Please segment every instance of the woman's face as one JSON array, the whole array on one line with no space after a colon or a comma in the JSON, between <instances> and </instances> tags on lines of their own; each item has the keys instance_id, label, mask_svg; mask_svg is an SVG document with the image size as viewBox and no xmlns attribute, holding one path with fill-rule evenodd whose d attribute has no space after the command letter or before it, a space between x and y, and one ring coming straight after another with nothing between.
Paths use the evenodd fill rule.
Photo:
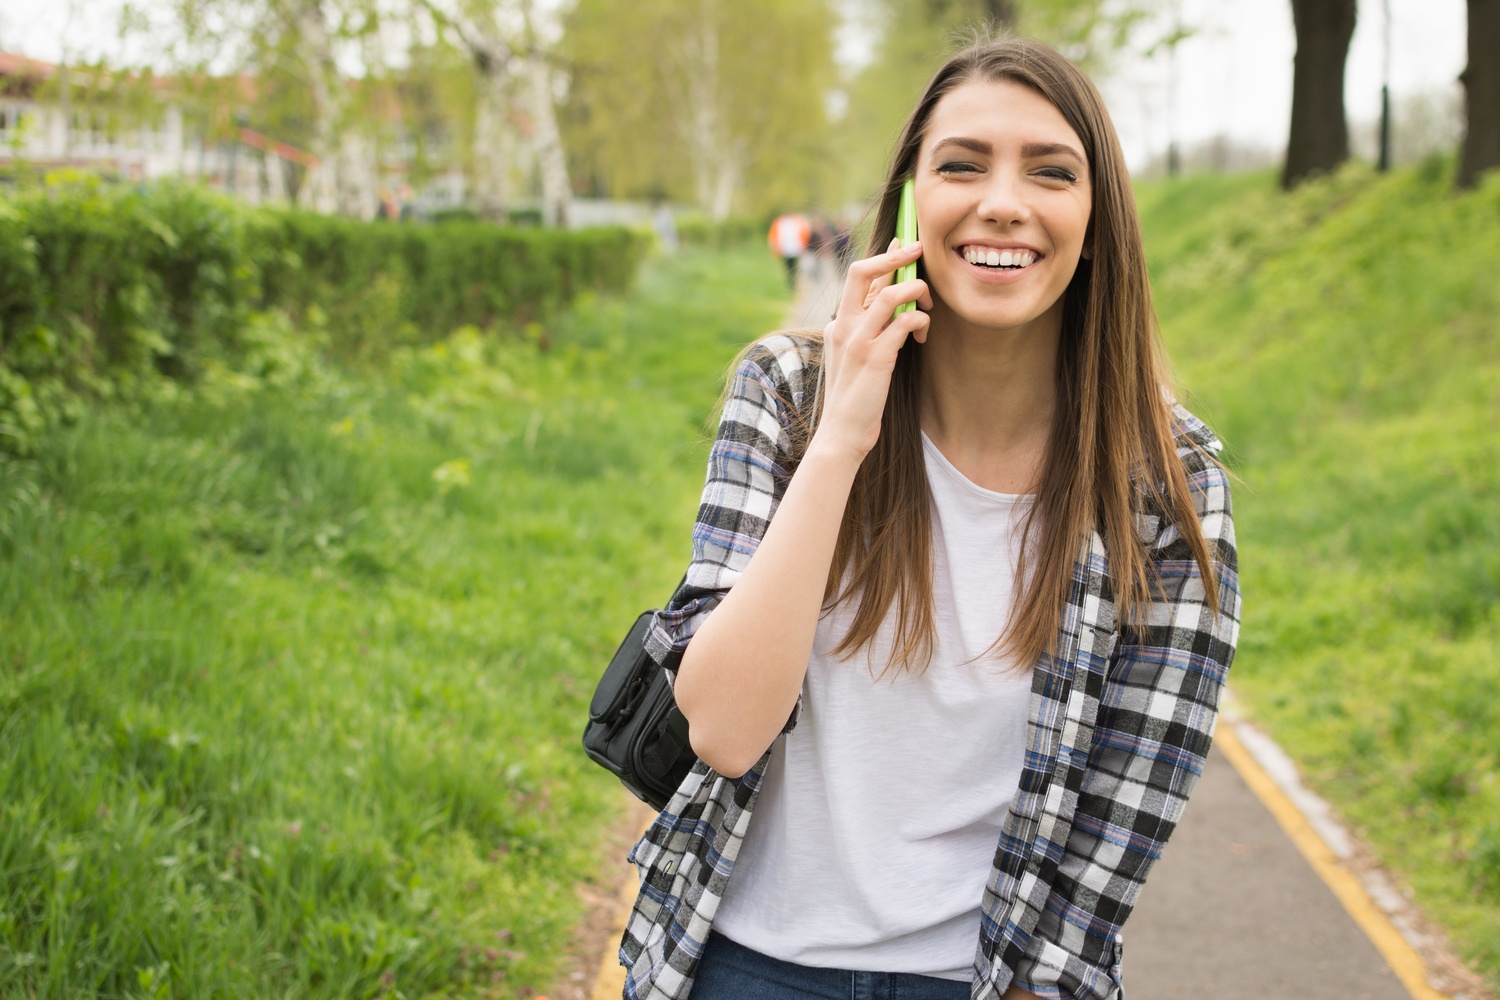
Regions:
<instances>
[{"instance_id":1,"label":"woman's face","mask_svg":"<svg viewBox=\"0 0 1500 1000\"><path fill-rule=\"evenodd\" d=\"M1039 330L1060 331L1063 294L1073 276L1083 249L1091 212L1092 190L1083 144L1055 106L1033 89L1010 81L969 81L944 96L935 107L918 155L915 193L925 275L935 299L933 319L985 329L1017 329L1040 323Z\"/></svg>"}]
</instances>

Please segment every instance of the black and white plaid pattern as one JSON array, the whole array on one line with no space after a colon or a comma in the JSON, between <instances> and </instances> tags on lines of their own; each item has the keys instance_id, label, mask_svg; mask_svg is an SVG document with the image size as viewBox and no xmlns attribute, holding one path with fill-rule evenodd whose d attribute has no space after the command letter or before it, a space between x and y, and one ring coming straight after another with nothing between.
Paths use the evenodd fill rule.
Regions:
<instances>
[{"instance_id":1,"label":"black and white plaid pattern","mask_svg":"<svg viewBox=\"0 0 1500 1000\"><path fill-rule=\"evenodd\" d=\"M1034 668L1026 757L1018 793L1004 826L982 904L972 992L973 1000L999 1000L1011 982L1048 1000L1121 1000L1121 929L1150 867L1177 823L1209 749L1221 690L1234 653L1241 605L1227 474L1202 453L1221 447L1208 428L1178 406L1179 453L1219 583L1218 608L1208 607L1196 563L1174 525L1150 510L1138 514L1138 525L1163 583L1141 628L1122 627L1116 617L1107 552L1097 531L1081 544L1056 645ZM738 578L763 534L789 479L785 403L801 407L817 377L799 340L780 334L759 343L736 372L709 463L708 478L693 535L693 559L683 586L655 621L647 646L658 657L686 646L696 628ZM699 763L630 854L641 875L641 887L619 953L627 973L624 995L633 1000L687 1000L700 956L748 825L770 751L742 778L731 781Z\"/></svg>"}]
</instances>

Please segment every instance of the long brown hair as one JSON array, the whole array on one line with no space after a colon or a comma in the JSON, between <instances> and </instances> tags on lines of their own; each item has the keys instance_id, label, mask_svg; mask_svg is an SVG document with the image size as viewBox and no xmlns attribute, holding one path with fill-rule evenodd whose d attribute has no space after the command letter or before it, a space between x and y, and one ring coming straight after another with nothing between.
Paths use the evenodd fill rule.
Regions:
<instances>
[{"instance_id":1,"label":"long brown hair","mask_svg":"<svg viewBox=\"0 0 1500 1000\"><path fill-rule=\"evenodd\" d=\"M901 184L913 171L933 110L942 98L965 82L1012 81L1037 91L1058 109L1084 145L1093 190L1088 242L1093 258L1081 260L1065 293L1056 378L1057 402L1037 495L1025 529L1037 538L1030 564L1016 567L1024 588L994 647L1027 668L1054 645L1080 544L1090 531L1099 530L1105 539L1120 622L1139 622L1157 582L1134 517L1143 507L1162 513L1188 542L1212 607L1217 602L1217 581L1194 509L1174 436L1169 374L1157 330L1136 206L1119 142L1102 99L1088 77L1058 52L1033 40L1007 37L976 42L955 55L936 72L901 132L876 209L867 254L884 252L895 232ZM920 672L930 660L934 635L930 503L918 421L921 345L908 341L898 356L876 444L857 472L838 538L824 598L829 603L858 602L850 629L835 652L844 655L868 646L894 603L896 620L891 665Z\"/></svg>"}]
</instances>

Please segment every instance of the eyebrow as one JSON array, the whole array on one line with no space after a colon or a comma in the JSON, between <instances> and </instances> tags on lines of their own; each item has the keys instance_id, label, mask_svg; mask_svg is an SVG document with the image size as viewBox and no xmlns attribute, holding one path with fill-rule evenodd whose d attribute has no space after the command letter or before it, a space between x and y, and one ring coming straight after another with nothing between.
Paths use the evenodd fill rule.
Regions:
<instances>
[{"instance_id":1,"label":"eyebrow","mask_svg":"<svg viewBox=\"0 0 1500 1000\"><path fill-rule=\"evenodd\" d=\"M1021 155L1025 159L1038 158L1053 155L1066 155L1076 160L1081 164L1086 164L1086 160L1079 151L1072 146L1064 143L1031 142L1022 144ZM950 146L956 146L985 156L993 154L993 146L985 141L967 137L958 136L944 138L935 144L932 151L934 155Z\"/></svg>"}]
</instances>

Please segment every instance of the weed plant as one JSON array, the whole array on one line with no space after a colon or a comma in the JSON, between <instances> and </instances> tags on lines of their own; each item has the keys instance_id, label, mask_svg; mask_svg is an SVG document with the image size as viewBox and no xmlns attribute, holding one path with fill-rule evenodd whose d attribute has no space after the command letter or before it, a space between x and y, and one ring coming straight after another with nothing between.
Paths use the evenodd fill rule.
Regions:
<instances>
[{"instance_id":1,"label":"weed plant","mask_svg":"<svg viewBox=\"0 0 1500 1000\"><path fill-rule=\"evenodd\" d=\"M1438 160L1384 177L1358 165L1284 196L1269 176L1201 177L1141 189L1147 245L1163 328L1195 407L1227 439L1233 471L1246 617L1231 685L1303 769L1487 976L1500 987L1500 439L1495 432L1500 396L1500 175L1472 194L1451 194L1451 163Z\"/></svg>"},{"instance_id":2,"label":"weed plant","mask_svg":"<svg viewBox=\"0 0 1500 1000\"><path fill-rule=\"evenodd\" d=\"M599 855L600 833L620 812L619 784L584 758L578 743L592 682L639 609L664 598L683 567L706 449L705 424L729 358L784 311L777 263L759 249L731 254L688 253L650 265L630 301L586 296L553 326L502 339L466 327L435 344L397 349L383 375L328 368L289 327L258 330L267 370L224 378L143 404L88 407L72 427L47 431L30 459L0 458L0 996L214 997L531 996L546 985L582 908L576 887L624 861Z\"/></svg>"}]
</instances>

